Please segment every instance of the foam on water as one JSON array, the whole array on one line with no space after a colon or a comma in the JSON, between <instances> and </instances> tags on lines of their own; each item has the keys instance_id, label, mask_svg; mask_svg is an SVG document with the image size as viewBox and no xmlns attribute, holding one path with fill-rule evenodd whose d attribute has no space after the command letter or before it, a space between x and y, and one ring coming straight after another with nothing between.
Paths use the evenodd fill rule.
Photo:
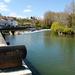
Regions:
<instances>
[{"instance_id":1,"label":"foam on water","mask_svg":"<svg viewBox=\"0 0 75 75\"><path fill-rule=\"evenodd\" d=\"M29 34L27 33L31 34L29 33L35 33L45 31L50 31L52 29L43 29L41 30L30 31L26 31L22 33L25 34Z\"/></svg>"}]
</instances>

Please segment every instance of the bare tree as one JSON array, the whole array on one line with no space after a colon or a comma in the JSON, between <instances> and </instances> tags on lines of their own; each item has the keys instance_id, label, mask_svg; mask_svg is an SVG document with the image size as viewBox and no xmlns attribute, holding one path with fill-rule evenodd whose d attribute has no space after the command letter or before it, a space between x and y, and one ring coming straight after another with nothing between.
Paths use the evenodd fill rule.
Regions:
<instances>
[{"instance_id":1,"label":"bare tree","mask_svg":"<svg viewBox=\"0 0 75 75\"><path fill-rule=\"evenodd\" d=\"M45 13L44 16L44 25L45 25L50 28L54 20L54 17L55 13L53 12L49 11Z\"/></svg>"},{"instance_id":2,"label":"bare tree","mask_svg":"<svg viewBox=\"0 0 75 75\"><path fill-rule=\"evenodd\" d=\"M70 4L66 6L65 12L68 14L67 21L68 19L69 26L75 29L75 0L72 0Z\"/></svg>"}]
</instances>

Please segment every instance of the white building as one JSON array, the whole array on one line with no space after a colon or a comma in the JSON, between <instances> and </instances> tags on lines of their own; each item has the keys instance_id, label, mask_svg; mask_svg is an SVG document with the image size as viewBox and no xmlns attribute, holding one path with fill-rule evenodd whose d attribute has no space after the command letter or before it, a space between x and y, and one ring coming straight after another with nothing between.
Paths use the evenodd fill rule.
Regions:
<instances>
[{"instance_id":1,"label":"white building","mask_svg":"<svg viewBox=\"0 0 75 75\"><path fill-rule=\"evenodd\" d=\"M3 26L6 24L6 20L2 19L0 21L0 25Z\"/></svg>"},{"instance_id":2,"label":"white building","mask_svg":"<svg viewBox=\"0 0 75 75\"><path fill-rule=\"evenodd\" d=\"M7 25L14 26L14 27L18 25L18 24L14 19L10 18L8 18L7 21Z\"/></svg>"},{"instance_id":3,"label":"white building","mask_svg":"<svg viewBox=\"0 0 75 75\"><path fill-rule=\"evenodd\" d=\"M13 26L14 26L14 27L18 25L18 23L12 18L8 18L6 19L0 19L0 27L11 26L9 27Z\"/></svg>"}]
</instances>

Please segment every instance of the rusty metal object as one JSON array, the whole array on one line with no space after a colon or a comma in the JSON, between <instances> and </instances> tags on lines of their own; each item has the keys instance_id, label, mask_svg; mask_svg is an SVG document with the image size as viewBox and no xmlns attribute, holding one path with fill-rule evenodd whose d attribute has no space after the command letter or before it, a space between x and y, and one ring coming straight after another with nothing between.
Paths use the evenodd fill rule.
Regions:
<instances>
[{"instance_id":1,"label":"rusty metal object","mask_svg":"<svg viewBox=\"0 0 75 75\"><path fill-rule=\"evenodd\" d=\"M13 67L22 66L22 59L23 61L26 57L27 53L26 47L24 45L21 45L17 46L10 46L0 47L0 69Z\"/></svg>"}]
</instances>

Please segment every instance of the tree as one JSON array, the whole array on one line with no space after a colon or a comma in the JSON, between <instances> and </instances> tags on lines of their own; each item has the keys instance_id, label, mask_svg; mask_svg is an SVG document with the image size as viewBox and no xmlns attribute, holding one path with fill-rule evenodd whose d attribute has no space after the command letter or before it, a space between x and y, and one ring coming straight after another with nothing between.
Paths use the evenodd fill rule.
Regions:
<instances>
[{"instance_id":1,"label":"tree","mask_svg":"<svg viewBox=\"0 0 75 75\"><path fill-rule=\"evenodd\" d=\"M54 21L63 23L63 24L67 26L68 25L68 21L67 20L68 14L63 12L57 12L56 14L55 12Z\"/></svg>"},{"instance_id":2,"label":"tree","mask_svg":"<svg viewBox=\"0 0 75 75\"><path fill-rule=\"evenodd\" d=\"M36 19L33 15L33 18L31 15L31 20L34 27L37 20L37 17Z\"/></svg>"},{"instance_id":3,"label":"tree","mask_svg":"<svg viewBox=\"0 0 75 75\"><path fill-rule=\"evenodd\" d=\"M41 28L41 20L37 20L35 23L35 27L38 29L39 28Z\"/></svg>"},{"instance_id":4,"label":"tree","mask_svg":"<svg viewBox=\"0 0 75 75\"><path fill-rule=\"evenodd\" d=\"M71 27L75 29L75 1L73 0L72 1L68 6L67 6L65 10L68 15L69 15L68 18L68 22L70 26Z\"/></svg>"},{"instance_id":5,"label":"tree","mask_svg":"<svg viewBox=\"0 0 75 75\"><path fill-rule=\"evenodd\" d=\"M52 27L51 25L51 29L54 33L55 32L59 34L63 34L61 33L66 34L74 34L74 32L72 28L64 27L66 26L59 22L53 22Z\"/></svg>"},{"instance_id":6,"label":"tree","mask_svg":"<svg viewBox=\"0 0 75 75\"><path fill-rule=\"evenodd\" d=\"M54 15L55 13L50 11L48 13L47 11L44 15L44 25L45 25L49 28L50 28L54 20Z\"/></svg>"},{"instance_id":7,"label":"tree","mask_svg":"<svg viewBox=\"0 0 75 75\"><path fill-rule=\"evenodd\" d=\"M51 25L51 30L55 32L62 32L64 28L64 25L59 22L53 22L52 27Z\"/></svg>"}]
</instances>

